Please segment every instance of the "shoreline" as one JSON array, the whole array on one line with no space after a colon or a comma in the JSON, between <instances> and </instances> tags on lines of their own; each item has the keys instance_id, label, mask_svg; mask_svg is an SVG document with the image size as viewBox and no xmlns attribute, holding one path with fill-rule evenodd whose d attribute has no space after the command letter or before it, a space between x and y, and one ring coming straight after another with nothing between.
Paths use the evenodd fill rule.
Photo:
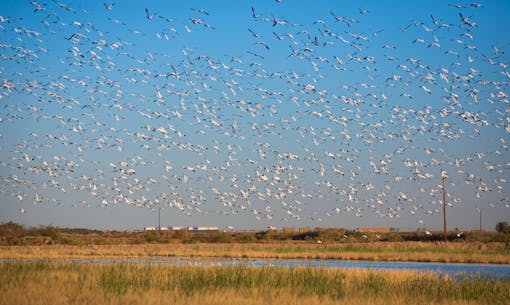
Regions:
<instances>
[{"instance_id":1,"label":"shoreline","mask_svg":"<svg viewBox=\"0 0 510 305\"><path fill-rule=\"evenodd\" d=\"M484 264L510 265L510 251L505 245L497 244L479 244L459 243L454 245L450 244L432 244L407 242L405 243L377 244L334 244L322 245L291 243L239 244L200 243L194 244L153 244L119 245L78 245L12 246L0 246L0 259L137 259L176 259L180 258L189 259L216 259L235 260L239 259L264 260L322 260L392 262L443 263Z\"/></svg>"},{"instance_id":2,"label":"shoreline","mask_svg":"<svg viewBox=\"0 0 510 305\"><path fill-rule=\"evenodd\" d=\"M152 256L144 257L140 256L136 257L118 257L98 256L96 257L90 256L88 257L52 257L54 258L46 257L0 258L0 263L11 262L20 262L35 263L39 262L58 263L83 263L106 264L131 263L135 265L150 265L155 263L155 265L170 266L174 265L172 262L187 263L195 262L199 263L203 262L211 264L198 265L201 266L216 266L215 263L222 264L222 263L239 262L245 263L252 262L311 262L328 262L351 263L364 263L413 264L433 264L462 265L499 266L510 266L510 264L504 263L491 263L459 262L430 261L376 260L350 259L316 258L260 258L254 257L244 258L217 256ZM226 266L237 266L236 264ZM316 266L320 268L325 266ZM302 265L306 267L309 265Z\"/></svg>"}]
</instances>

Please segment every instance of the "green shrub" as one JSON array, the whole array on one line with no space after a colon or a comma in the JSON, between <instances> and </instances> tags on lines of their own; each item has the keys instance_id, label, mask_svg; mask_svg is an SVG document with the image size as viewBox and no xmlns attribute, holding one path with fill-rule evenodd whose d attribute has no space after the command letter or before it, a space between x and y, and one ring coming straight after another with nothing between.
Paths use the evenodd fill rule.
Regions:
<instances>
[{"instance_id":1,"label":"green shrub","mask_svg":"<svg viewBox=\"0 0 510 305\"><path fill-rule=\"evenodd\" d=\"M161 241L161 237L158 231L145 231L142 235L145 240L145 242L150 243L160 243Z\"/></svg>"},{"instance_id":2,"label":"green shrub","mask_svg":"<svg viewBox=\"0 0 510 305\"><path fill-rule=\"evenodd\" d=\"M509 234L510 232L510 226L507 221L502 221L497 224L495 228L497 232L503 233L505 234Z\"/></svg>"},{"instance_id":3,"label":"green shrub","mask_svg":"<svg viewBox=\"0 0 510 305\"><path fill-rule=\"evenodd\" d=\"M399 242L403 241L403 240L402 236L398 233L392 232L393 233L389 233L385 235L384 236L383 241L394 242Z\"/></svg>"}]
</instances>

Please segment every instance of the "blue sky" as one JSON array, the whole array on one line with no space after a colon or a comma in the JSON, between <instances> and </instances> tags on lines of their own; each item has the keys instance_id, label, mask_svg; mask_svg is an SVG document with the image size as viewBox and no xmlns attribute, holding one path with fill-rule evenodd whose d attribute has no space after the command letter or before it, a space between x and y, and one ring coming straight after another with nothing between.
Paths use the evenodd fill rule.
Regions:
<instances>
[{"instance_id":1,"label":"blue sky","mask_svg":"<svg viewBox=\"0 0 510 305\"><path fill-rule=\"evenodd\" d=\"M0 112L1 165L0 220L25 224L136 230L155 223L159 206L162 210L162 223L175 226L202 225L248 229L289 226L334 227L383 227L442 229L441 170L447 171L448 215L449 228L478 229L478 209L484 209L483 229L493 229L498 221L510 220L508 141L510 129L508 89L509 39L501 34L509 27L510 2L505 1L475 2L325 1L311 3L303 1L214 1L210 2L154 1L139 2L3 1L1 5Z\"/></svg>"}]
</instances>

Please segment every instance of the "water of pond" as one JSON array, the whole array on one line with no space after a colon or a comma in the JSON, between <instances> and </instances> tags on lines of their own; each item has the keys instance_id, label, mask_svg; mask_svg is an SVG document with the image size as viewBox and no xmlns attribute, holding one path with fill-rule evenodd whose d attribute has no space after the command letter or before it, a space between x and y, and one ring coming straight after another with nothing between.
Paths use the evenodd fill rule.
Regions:
<instances>
[{"instance_id":1,"label":"water of pond","mask_svg":"<svg viewBox=\"0 0 510 305\"><path fill-rule=\"evenodd\" d=\"M440 274L446 274L458 279L468 276L479 276L483 278L494 279L498 279L510 281L510 265L482 264L440 263L410 262L393 262L359 261L323 260L294 259L290 260L256 259L241 259L203 258L199 259L185 258L152 258L148 259L82 259L64 260L82 264L110 264L114 263L135 264L168 265L186 265L209 266L257 266L292 267L310 267L333 268L353 268L379 270L409 270L421 272L434 272ZM0 260L4 262L11 260ZM26 260L29 261L38 261L36 260Z\"/></svg>"}]
</instances>

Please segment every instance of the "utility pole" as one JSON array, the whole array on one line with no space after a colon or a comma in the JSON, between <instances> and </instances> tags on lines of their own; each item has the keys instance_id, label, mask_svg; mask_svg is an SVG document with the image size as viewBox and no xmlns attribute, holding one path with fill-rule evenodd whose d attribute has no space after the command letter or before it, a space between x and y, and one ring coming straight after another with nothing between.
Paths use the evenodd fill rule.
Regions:
<instances>
[{"instance_id":1,"label":"utility pole","mask_svg":"<svg viewBox=\"0 0 510 305\"><path fill-rule=\"evenodd\" d=\"M447 242L447 231L446 212L446 188L445 183L447 176L446 172L444 171L443 170L441 174L442 178L442 182L443 196L443 222L444 224L443 229L444 241Z\"/></svg>"},{"instance_id":2,"label":"utility pole","mask_svg":"<svg viewBox=\"0 0 510 305\"><path fill-rule=\"evenodd\" d=\"M158 230L161 230L160 219L161 206L160 208L159 206L158 213Z\"/></svg>"},{"instance_id":3,"label":"utility pole","mask_svg":"<svg viewBox=\"0 0 510 305\"><path fill-rule=\"evenodd\" d=\"M480 224L479 231L482 232L482 210L480 207L479 212L479 222Z\"/></svg>"}]
</instances>

